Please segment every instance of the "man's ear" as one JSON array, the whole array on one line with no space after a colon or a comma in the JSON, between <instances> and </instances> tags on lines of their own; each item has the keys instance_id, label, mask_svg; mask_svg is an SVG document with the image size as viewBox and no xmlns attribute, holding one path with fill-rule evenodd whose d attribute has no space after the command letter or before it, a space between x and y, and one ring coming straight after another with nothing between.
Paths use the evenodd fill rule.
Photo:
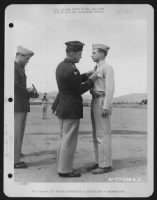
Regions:
<instances>
[{"instance_id":1,"label":"man's ear","mask_svg":"<svg viewBox=\"0 0 157 200\"><path fill-rule=\"evenodd\" d=\"M104 52L100 51L99 53L100 53L103 58L104 56Z\"/></svg>"},{"instance_id":2,"label":"man's ear","mask_svg":"<svg viewBox=\"0 0 157 200\"><path fill-rule=\"evenodd\" d=\"M70 53L70 57L71 55L73 57L75 53L71 51Z\"/></svg>"}]
</instances>

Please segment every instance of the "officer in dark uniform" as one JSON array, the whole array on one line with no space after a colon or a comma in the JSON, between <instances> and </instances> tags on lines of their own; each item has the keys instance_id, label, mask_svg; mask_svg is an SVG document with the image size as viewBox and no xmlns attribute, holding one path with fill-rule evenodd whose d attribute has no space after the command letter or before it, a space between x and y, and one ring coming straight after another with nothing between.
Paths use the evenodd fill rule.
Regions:
<instances>
[{"instance_id":1,"label":"officer in dark uniform","mask_svg":"<svg viewBox=\"0 0 157 200\"><path fill-rule=\"evenodd\" d=\"M14 127L14 168L18 169L19 168L26 168L27 164L24 162L20 162L20 159L22 144L24 133L26 121L27 114L30 110L29 99L30 97L34 98L38 97L38 94L35 88L26 88L26 82L25 67L29 60L34 54L33 52L21 46L20 45L17 49L15 61L14 66L15 66L15 70L14 89L14 118L15 122Z\"/></svg>"},{"instance_id":2,"label":"officer in dark uniform","mask_svg":"<svg viewBox=\"0 0 157 200\"><path fill-rule=\"evenodd\" d=\"M84 44L78 41L65 42L66 46L66 53L67 57L59 64L56 70L56 77L59 93L56 100L54 104L55 105L54 110L59 119L60 123L60 127L61 133L60 138L60 142L58 150L58 172L59 176L64 177L79 177L82 175L75 170L73 170L73 163L74 155L76 148L77 144L78 132L80 120L83 116L83 108L82 99L81 95L93 87L93 81L96 77L96 73L91 75L91 72L86 73L81 75L78 69L76 68L75 63L78 63L81 57L82 52Z\"/></svg>"}]
</instances>

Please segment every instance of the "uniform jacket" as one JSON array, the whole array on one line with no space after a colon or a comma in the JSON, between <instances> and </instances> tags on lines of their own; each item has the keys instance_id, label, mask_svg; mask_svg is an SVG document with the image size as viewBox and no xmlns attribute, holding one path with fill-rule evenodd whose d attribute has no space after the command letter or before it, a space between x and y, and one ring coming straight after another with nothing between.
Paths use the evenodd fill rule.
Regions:
<instances>
[{"instance_id":1,"label":"uniform jacket","mask_svg":"<svg viewBox=\"0 0 157 200\"><path fill-rule=\"evenodd\" d=\"M87 79L89 78L84 74L80 75L79 71L76 67L70 60L66 58L64 61L59 64L56 70L56 78L59 91L57 106L56 111L56 115L60 118L75 119L79 119L83 117L83 107L82 100L83 102L81 95L93 87L93 83L91 79Z\"/></svg>"},{"instance_id":2,"label":"uniform jacket","mask_svg":"<svg viewBox=\"0 0 157 200\"><path fill-rule=\"evenodd\" d=\"M15 98L14 105L14 112L29 112L30 110L29 99L29 95L26 88L26 77L23 66L22 66L19 64L15 62L15 71L14 88L14 100Z\"/></svg>"}]
</instances>

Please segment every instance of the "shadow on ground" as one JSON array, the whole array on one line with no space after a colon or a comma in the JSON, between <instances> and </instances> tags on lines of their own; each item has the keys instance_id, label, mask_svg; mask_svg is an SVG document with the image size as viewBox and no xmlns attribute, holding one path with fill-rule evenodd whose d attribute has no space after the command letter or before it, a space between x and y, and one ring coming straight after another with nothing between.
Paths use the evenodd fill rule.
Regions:
<instances>
[{"instance_id":1,"label":"shadow on ground","mask_svg":"<svg viewBox=\"0 0 157 200\"><path fill-rule=\"evenodd\" d=\"M29 167L37 167L45 165L52 164L56 163L56 157L54 158L49 158L37 161L28 163L27 161L27 163Z\"/></svg>"},{"instance_id":2,"label":"shadow on ground","mask_svg":"<svg viewBox=\"0 0 157 200\"><path fill-rule=\"evenodd\" d=\"M56 158L57 154L56 150L51 150L53 151L44 151L36 152L28 154L25 154L24 156L26 159L27 161L31 156L31 160L36 160L32 162L32 161L27 162L27 163L29 167L33 167L37 166L37 167L45 165L52 164L56 163ZM43 156L46 157L44 156L48 157L47 156L50 158L42 159L38 160L39 156ZM52 155L52 157L49 156ZM32 158L35 157L35 159Z\"/></svg>"},{"instance_id":3,"label":"shadow on ground","mask_svg":"<svg viewBox=\"0 0 157 200\"><path fill-rule=\"evenodd\" d=\"M123 135L130 134L130 135L137 134L147 134L147 132L145 131L135 131L137 130L134 131L130 130L132 131L128 130L112 130L112 134L125 134ZM55 135L59 135L59 133L57 132L52 132L54 133L50 132L34 132L30 133L27 133L27 135L53 135L51 136ZM93 131L79 131L79 134L82 135L91 135L91 132Z\"/></svg>"},{"instance_id":4,"label":"shadow on ground","mask_svg":"<svg viewBox=\"0 0 157 200\"><path fill-rule=\"evenodd\" d=\"M137 168L142 166L146 166L147 164L146 158L139 158L141 159L135 158L124 158L126 159L121 159L113 160L113 167L112 172L115 171L125 169L132 168L130 169ZM90 166L94 165L94 163L87 163L82 167L83 166L76 168L76 169L82 173L85 173L83 174L90 172L86 169Z\"/></svg>"},{"instance_id":5,"label":"shadow on ground","mask_svg":"<svg viewBox=\"0 0 157 200\"><path fill-rule=\"evenodd\" d=\"M132 158L118 159L113 160L113 171L129 168L134 168L142 166L146 166L147 164L146 158L145 157L141 158L142 157L138 158L130 157ZM45 155L46 156L51 155L53 156L45 159L44 159L31 162L28 162L28 164L30 167L34 166L38 166L50 164L53 164L57 162L56 159L57 154L56 150L52 150L50 151L44 151L36 152L28 154L25 154L24 156L27 160L30 157L38 156L37 157ZM85 165L78 168L76 169L78 170L82 173L84 173L88 172L87 168L95 163L85 163ZM32 157L31 159L33 159Z\"/></svg>"},{"instance_id":6,"label":"shadow on ground","mask_svg":"<svg viewBox=\"0 0 157 200\"><path fill-rule=\"evenodd\" d=\"M53 151L44 151L36 152L28 154L24 154L24 157L35 156L41 156L47 154L53 154L54 155L55 154L56 156L56 150L51 150Z\"/></svg>"}]
</instances>

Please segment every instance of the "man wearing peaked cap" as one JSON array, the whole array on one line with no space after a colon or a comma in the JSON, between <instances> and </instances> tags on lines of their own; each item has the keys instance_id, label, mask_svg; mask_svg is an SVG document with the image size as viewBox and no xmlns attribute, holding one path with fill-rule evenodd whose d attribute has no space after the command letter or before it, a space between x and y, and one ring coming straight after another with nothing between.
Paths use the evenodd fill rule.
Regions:
<instances>
[{"instance_id":1,"label":"man wearing peaked cap","mask_svg":"<svg viewBox=\"0 0 157 200\"><path fill-rule=\"evenodd\" d=\"M71 50L75 52L82 51L83 49L84 43L83 43L79 41L70 41L65 43L67 47L67 50Z\"/></svg>"},{"instance_id":2,"label":"man wearing peaked cap","mask_svg":"<svg viewBox=\"0 0 157 200\"><path fill-rule=\"evenodd\" d=\"M38 95L36 91L32 88L27 88L26 86L26 82L25 67L29 60L34 54L32 51L25 48L21 46L20 45L17 49L16 56L14 64L15 68L14 85L14 124L15 122L14 129L14 168L18 169L19 168L26 168L27 166L25 162L20 162L20 158L24 133L26 120L27 114L30 110L29 101L30 96L31 97L35 98L39 96Z\"/></svg>"},{"instance_id":3,"label":"man wearing peaked cap","mask_svg":"<svg viewBox=\"0 0 157 200\"><path fill-rule=\"evenodd\" d=\"M109 49L111 48L106 45L102 44L93 44L92 47L93 48L92 57L93 61L96 62L95 71L98 72L98 78L94 80L94 85L90 92L91 92L92 96L91 111L92 130L94 149L95 154L95 158L96 164L88 168L94 173L92 174L98 174L105 173L111 171L112 167L111 142L111 124L110 120L112 107L112 102L114 91L114 75L112 66L106 63L106 57Z\"/></svg>"},{"instance_id":4,"label":"man wearing peaked cap","mask_svg":"<svg viewBox=\"0 0 157 200\"><path fill-rule=\"evenodd\" d=\"M74 156L77 144L78 132L80 120L83 116L83 106L82 102L83 100L81 95L90 89L93 85L93 80L95 80L96 76L95 74L91 75L91 73L86 73L81 75L79 71L76 67L75 64L79 62L82 52L84 44L78 41L65 42L66 46L66 58L57 66L56 73L56 79L58 87L59 92L56 99L53 104L52 109L56 114L59 119L60 125L60 140L58 150L58 160L57 158L58 166L57 171L59 176L64 177L79 177L82 175L76 171L73 171L73 164Z\"/></svg>"}]
</instances>

